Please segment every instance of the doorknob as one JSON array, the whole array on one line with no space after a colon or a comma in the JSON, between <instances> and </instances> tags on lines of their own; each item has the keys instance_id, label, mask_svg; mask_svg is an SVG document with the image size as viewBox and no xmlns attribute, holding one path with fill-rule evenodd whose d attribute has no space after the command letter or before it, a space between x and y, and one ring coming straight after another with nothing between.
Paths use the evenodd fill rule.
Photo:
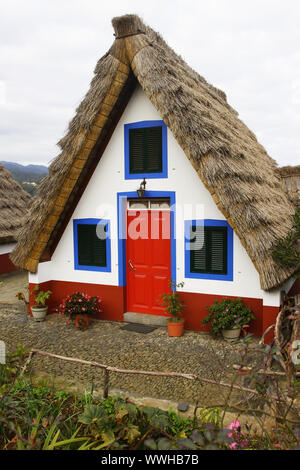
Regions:
<instances>
[{"instance_id":1,"label":"doorknob","mask_svg":"<svg viewBox=\"0 0 300 470\"><path fill-rule=\"evenodd\" d=\"M134 272L135 270L137 269L133 267L135 266L133 266L131 261L130 258L128 262L130 267Z\"/></svg>"}]
</instances>

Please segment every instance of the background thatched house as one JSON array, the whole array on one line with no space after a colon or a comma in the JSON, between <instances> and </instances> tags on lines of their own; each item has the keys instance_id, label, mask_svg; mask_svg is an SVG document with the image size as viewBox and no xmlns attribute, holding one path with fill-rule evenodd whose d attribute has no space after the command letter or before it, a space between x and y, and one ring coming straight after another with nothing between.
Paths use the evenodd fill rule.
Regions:
<instances>
[{"instance_id":1,"label":"background thatched house","mask_svg":"<svg viewBox=\"0 0 300 470\"><path fill-rule=\"evenodd\" d=\"M24 218L30 204L31 198L13 178L9 172L0 163L0 274L6 273L15 270L16 268L9 258L9 254L15 246L18 234Z\"/></svg>"},{"instance_id":2,"label":"background thatched house","mask_svg":"<svg viewBox=\"0 0 300 470\"><path fill-rule=\"evenodd\" d=\"M283 184L286 191L290 200L295 207L300 207L300 165L296 166L288 166L282 167L277 170L279 174L282 179Z\"/></svg>"},{"instance_id":3,"label":"background thatched house","mask_svg":"<svg viewBox=\"0 0 300 470\"><path fill-rule=\"evenodd\" d=\"M168 289L168 279L186 282L180 292L185 303L186 328L201 329L206 306L223 297L242 297L257 315L253 331L259 334L272 322L280 307L280 292L290 288L292 271L277 266L272 257L272 250L278 239L285 237L292 228L294 209L284 190L274 162L227 102L225 93L215 88L188 66L164 41L160 36L133 14L114 19L115 39L111 48L98 62L90 88L78 109L65 137L59 142L62 152L53 163L34 200L28 220L22 232L12 260L30 272L30 284L39 283L53 291L52 304L57 304L65 294L80 290L101 296L104 301L104 317L117 320L158 321L165 320L164 313L158 302L158 295ZM125 222L134 222L131 211L142 207L140 217L148 220L152 211L158 213L161 223L169 225L170 235L168 244L163 238L135 242L127 235ZM144 201L137 201L137 189L144 177L147 181ZM105 228L108 235L104 242L95 236L95 226ZM192 249L188 239L193 231L200 232Z\"/></svg>"}]
</instances>

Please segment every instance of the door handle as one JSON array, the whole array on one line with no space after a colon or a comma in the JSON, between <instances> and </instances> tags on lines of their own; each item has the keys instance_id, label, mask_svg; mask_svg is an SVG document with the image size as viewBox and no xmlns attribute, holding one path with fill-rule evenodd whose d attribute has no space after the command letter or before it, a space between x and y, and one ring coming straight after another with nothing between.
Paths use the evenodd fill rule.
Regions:
<instances>
[{"instance_id":1,"label":"door handle","mask_svg":"<svg viewBox=\"0 0 300 470\"><path fill-rule=\"evenodd\" d=\"M135 270L137 269L133 267L135 266L133 266L131 261L130 258L128 262L130 267L134 272Z\"/></svg>"}]
</instances>

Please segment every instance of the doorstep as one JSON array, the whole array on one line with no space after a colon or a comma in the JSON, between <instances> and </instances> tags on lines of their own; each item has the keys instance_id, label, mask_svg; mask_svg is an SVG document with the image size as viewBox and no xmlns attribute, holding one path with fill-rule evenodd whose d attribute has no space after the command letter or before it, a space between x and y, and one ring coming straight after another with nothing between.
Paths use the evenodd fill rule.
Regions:
<instances>
[{"instance_id":1,"label":"doorstep","mask_svg":"<svg viewBox=\"0 0 300 470\"><path fill-rule=\"evenodd\" d=\"M166 321L168 317L164 316L156 315L146 314L131 312L127 312L125 313L124 314L124 321L128 322L129 323L138 323L147 325L160 326L166 326Z\"/></svg>"}]
</instances>

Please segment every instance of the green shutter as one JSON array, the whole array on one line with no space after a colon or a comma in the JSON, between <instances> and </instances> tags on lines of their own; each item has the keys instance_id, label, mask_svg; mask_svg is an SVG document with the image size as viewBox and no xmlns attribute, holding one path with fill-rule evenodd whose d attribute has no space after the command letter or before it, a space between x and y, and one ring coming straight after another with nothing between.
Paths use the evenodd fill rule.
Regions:
<instances>
[{"instance_id":1,"label":"green shutter","mask_svg":"<svg viewBox=\"0 0 300 470\"><path fill-rule=\"evenodd\" d=\"M192 226L191 231L191 237L196 236L194 242L191 243L190 260L190 264L191 272L199 273L218 274L227 274L227 227L208 227Z\"/></svg>"},{"instance_id":2,"label":"green shutter","mask_svg":"<svg viewBox=\"0 0 300 470\"><path fill-rule=\"evenodd\" d=\"M78 246L78 264L84 266L93 266L106 267L106 240L102 240L98 238L96 231L97 225L91 224L80 224L77 226Z\"/></svg>"},{"instance_id":3,"label":"green shutter","mask_svg":"<svg viewBox=\"0 0 300 470\"><path fill-rule=\"evenodd\" d=\"M207 264L206 260L207 256L206 251L204 226L192 226L192 232L191 237L193 237L195 237L193 242L193 238L191 238L191 270L194 272L206 272L206 264Z\"/></svg>"},{"instance_id":4,"label":"green shutter","mask_svg":"<svg viewBox=\"0 0 300 470\"><path fill-rule=\"evenodd\" d=\"M146 173L162 173L162 126L156 127L129 129L129 165L131 174Z\"/></svg>"}]
</instances>

